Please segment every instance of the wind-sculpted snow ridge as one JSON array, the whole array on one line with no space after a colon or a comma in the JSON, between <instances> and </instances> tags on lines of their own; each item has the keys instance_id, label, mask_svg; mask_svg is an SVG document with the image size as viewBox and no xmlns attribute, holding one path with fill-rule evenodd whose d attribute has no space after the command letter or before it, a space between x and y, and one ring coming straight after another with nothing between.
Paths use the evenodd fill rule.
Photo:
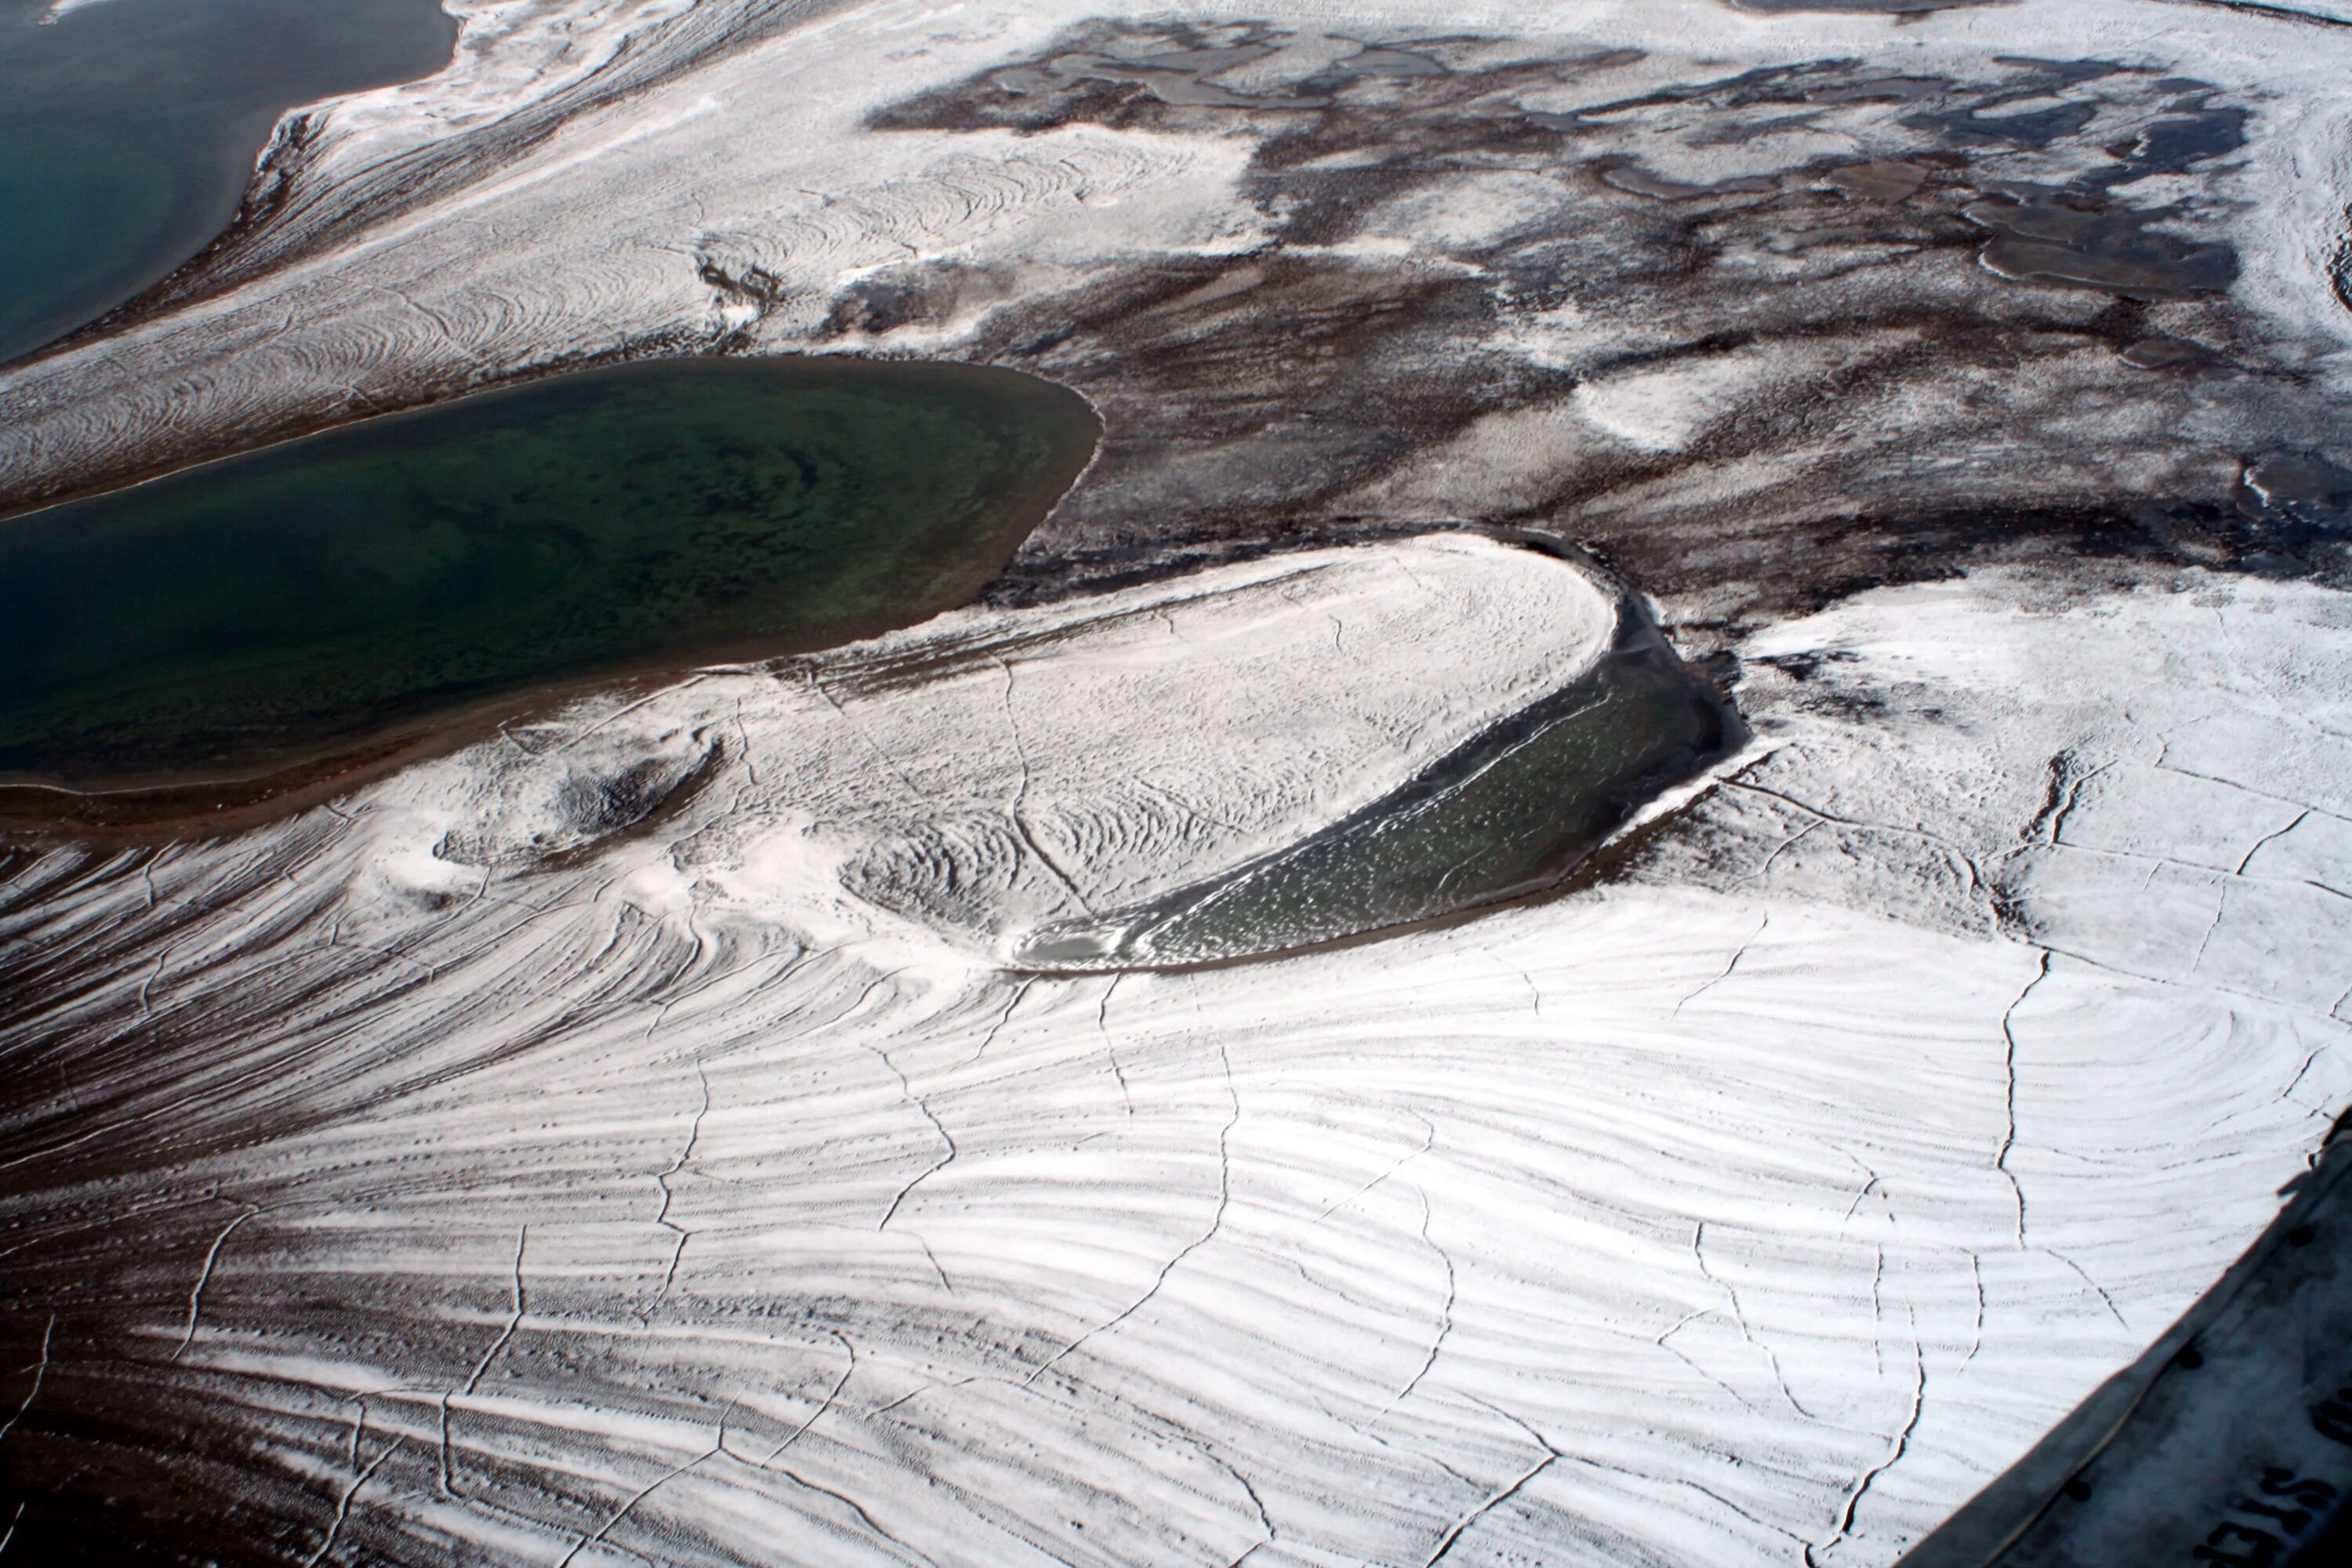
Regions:
<instances>
[{"instance_id":1,"label":"wind-sculpted snow ridge","mask_svg":"<svg viewBox=\"0 0 2352 1568\"><path fill-rule=\"evenodd\" d=\"M1616 647L1582 674L1450 751L1390 794L1298 840L1142 904L1065 917L1031 931L1013 951L1014 963L1055 973L1172 968L1261 957L1449 919L1556 890L1642 814L1669 809L1668 794L1738 749L1746 737L1720 695L1682 665L1627 605Z\"/></svg>"},{"instance_id":2,"label":"wind-sculpted snow ridge","mask_svg":"<svg viewBox=\"0 0 2352 1568\"><path fill-rule=\"evenodd\" d=\"M1267 560L1034 611L962 613L867 646L593 702L264 831L153 851L18 853L6 868L5 1443L24 1551L279 1563L1887 1563L2165 1326L2245 1244L2347 1095L2344 784L2352 629L2330 590L2192 573L2090 601L2003 574L1876 593L1774 631L1747 684L1763 753L1657 831L1620 885L1395 940L1240 969L1050 977L1005 970L997 953L1040 920L1187 881L1333 819L1601 654L1611 598L1568 563L1478 538L1436 537ZM2248 943L2299 921L2295 963L2263 965Z\"/></svg>"}]
</instances>

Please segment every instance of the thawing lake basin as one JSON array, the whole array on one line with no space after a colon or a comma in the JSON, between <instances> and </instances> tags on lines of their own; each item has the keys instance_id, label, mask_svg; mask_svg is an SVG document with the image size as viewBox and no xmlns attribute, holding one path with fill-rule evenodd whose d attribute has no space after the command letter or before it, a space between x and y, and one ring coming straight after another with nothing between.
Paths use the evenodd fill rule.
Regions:
<instances>
[{"instance_id":1,"label":"thawing lake basin","mask_svg":"<svg viewBox=\"0 0 2352 1568\"><path fill-rule=\"evenodd\" d=\"M55 793L256 778L374 746L492 703L617 676L815 649L918 621L968 600L995 574L1086 465L1099 425L1082 397L1033 377L978 367L795 358L658 362L581 372L349 426L0 522L0 771L11 813L81 810L93 796Z\"/></svg>"}]
</instances>

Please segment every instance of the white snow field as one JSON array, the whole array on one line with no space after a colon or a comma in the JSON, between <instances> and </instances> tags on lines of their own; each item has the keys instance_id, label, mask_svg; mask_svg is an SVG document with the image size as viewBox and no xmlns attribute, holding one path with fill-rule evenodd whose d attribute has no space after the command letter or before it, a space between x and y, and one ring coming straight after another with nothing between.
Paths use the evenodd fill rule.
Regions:
<instances>
[{"instance_id":1,"label":"white snow field","mask_svg":"<svg viewBox=\"0 0 2352 1568\"><path fill-rule=\"evenodd\" d=\"M864 352L1015 363L1081 387L1105 415L1103 451L987 606L839 650L605 693L263 828L157 848L0 847L0 1447L46 1537L236 1563L1342 1565L1887 1565L2158 1336L2262 1230L2352 1091L2352 614L2346 489L2352 37L2345 6L2056 0L1889 16L1747 11L1705 0L1254 4L451 0L464 30L447 73L289 115L261 163L245 226L173 292L0 374L0 504L14 507L334 420L581 363L682 353ZM1145 902L1307 838L1591 668L1611 642L1619 584L1445 521L1539 526L1595 544L1685 649L1734 658L1752 744L1614 847L1607 874L1549 900L1315 953L1181 972L1041 975L1012 961L1040 927ZM1335 61L1373 86L1286 144Z\"/></svg>"},{"instance_id":2,"label":"white snow field","mask_svg":"<svg viewBox=\"0 0 2352 1568\"><path fill-rule=\"evenodd\" d=\"M8 1136L16 1315L13 1401L89 1416L84 1462L202 1466L248 1530L296 1562L1075 1563L1887 1563L2162 1330L2261 1228L2347 1092L2352 626L2332 591L2196 574L2073 605L1998 574L1871 594L1777 630L1746 693L1760 738L1633 881L1393 941L1192 973L1045 978L1003 971L994 951L1054 910L1192 878L1335 814L1597 652L1609 601L1568 564L1477 539L1435 538L1276 558L1044 611L961 613L868 646L590 703L268 830L154 854L60 851L14 869L8 942L68 976L11 1029L12 1071L55 1077L48 1104ZM629 828L608 805L701 763L691 796ZM1992 897L2030 901L2047 946L1988 936Z\"/></svg>"}]
</instances>

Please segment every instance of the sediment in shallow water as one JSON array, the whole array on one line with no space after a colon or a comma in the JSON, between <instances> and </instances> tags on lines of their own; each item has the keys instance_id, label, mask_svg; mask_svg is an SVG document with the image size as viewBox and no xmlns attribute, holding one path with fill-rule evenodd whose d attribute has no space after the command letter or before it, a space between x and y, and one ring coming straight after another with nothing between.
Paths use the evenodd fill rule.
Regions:
<instances>
[{"instance_id":1,"label":"sediment in shallow water","mask_svg":"<svg viewBox=\"0 0 2352 1568\"><path fill-rule=\"evenodd\" d=\"M0 700L0 773L86 784L173 775L247 777L380 743L382 737L502 699L633 672L822 647L920 619L969 599L997 571L1087 460L1097 421L1078 396L1024 375L964 367L776 360L646 364L587 373L344 428L0 524L0 659L13 675Z\"/></svg>"}]
</instances>

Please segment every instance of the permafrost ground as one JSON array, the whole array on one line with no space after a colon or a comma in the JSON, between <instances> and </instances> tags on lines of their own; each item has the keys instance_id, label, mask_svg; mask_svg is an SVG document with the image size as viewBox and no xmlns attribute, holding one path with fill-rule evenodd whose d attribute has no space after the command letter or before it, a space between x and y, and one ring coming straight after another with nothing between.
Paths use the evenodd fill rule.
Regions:
<instances>
[{"instance_id":1,"label":"permafrost ground","mask_svg":"<svg viewBox=\"0 0 2352 1568\"><path fill-rule=\"evenodd\" d=\"M1107 417L1104 454L983 608L839 652L588 703L261 831L155 850L22 849L6 861L5 1451L19 1550L278 1563L1890 1563L2165 1329L2261 1231L2352 1093L2352 602L2345 599L2344 71L2352 33L2305 14L2137 2L1822 15L1675 4L1517 13L1196 8L505 5L474 9L449 76L290 119L238 232L124 319L0 379L0 482L19 504L327 419L562 363L635 353L835 348L1015 363L1085 389ZM1315 833L1588 668L1611 634L1611 595L1570 564L1477 537L1381 531L1449 519L1544 522L1600 545L1689 653L1722 653L1755 738L1570 897L1329 952L1187 973L1041 976L1006 962L1041 925L1146 901Z\"/></svg>"},{"instance_id":2,"label":"permafrost ground","mask_svg":"<svg viewBox=\"0 0 2352 1568\"><path fill-rule=\"evenodd\" d=\"M632 706L593 707L221 846L34 859L15 874L10 1048L19 1082L53 1081L12 1134L14 1331L28 1351L13 1473L30 1489L103 1473L164 1533L243 1557L830 1562L1455 1561L1888 1561L2167 1323L2258 1229L2347 1090L2344 726L2352 632L2332 591L2194 576L2099 605L2017 607L2013 580L1891 590L1779 629L1768 652L1816 672L1757 694L1765 746L1707 798L1704 875L1662 847L1629 887L1321 956L1182 975L1023 978L993 962L1002 931L1087 901L1146 893L1335 812L1592 651L1608 601L1559 563L1480 542L1431 541L1278 560L1035 616L971 617L780 671L713 672ZM635 832L627 819L689 776L691 796ZM1475 702L1438 677L1480 672Z\"/></svg>"}]
</instances>

